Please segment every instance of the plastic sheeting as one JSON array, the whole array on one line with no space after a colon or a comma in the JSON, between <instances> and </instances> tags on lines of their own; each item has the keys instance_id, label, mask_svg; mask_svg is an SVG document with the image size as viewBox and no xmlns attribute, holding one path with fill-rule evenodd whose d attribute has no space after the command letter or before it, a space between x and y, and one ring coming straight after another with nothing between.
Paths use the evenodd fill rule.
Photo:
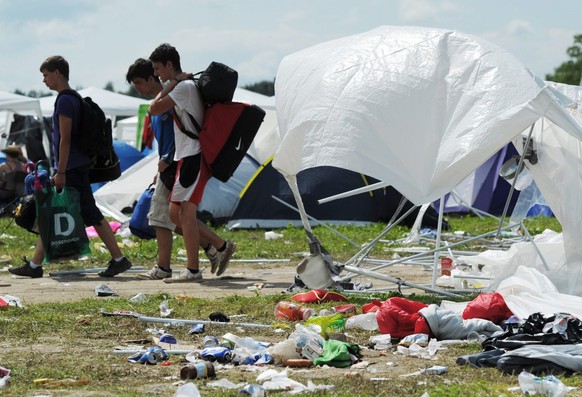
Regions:
<instances>
[{"instance_id":1,"label":"plastic sheeting","mask_svg":"<svg viewBox=\"0 0 582 397\"><path fill-rule=\"evenodd\" d=\"M545 118L536 123L532 132L533 147L537 152L538 161L535 165L526 160L524 164L534 179L546 202L562 225L563 239L569 276L569 283L567 291L571 294L582 295L582 288L580 284L582 268L582 206L582 142L563 131L560 126ZM548 83L551 89L568 98L570 102L568 109L574 117L582 124L582 87L577 87L554 83ZM520 153L524 150L522 140L529 134L529 129L514 139L514 144Z\"/></svg>"},{"instance_id":2,"label":"plastic sheeting","mask_svg":"<svg viewBox=\"0 0 582 397\"><path fill-rule=\"evenodd\" d=\"M582 129L565 109L551 89L508 52L484 40L455 31L428 28L383 26L367 32L320 44L285 57L281 63L276 78L276 95L277 114L282 141L272 164L283 174L294 175L303 169L325 165L340 167L365 174L390 184L415 204L432 202L449 192L482 163L542 116L546 116L562 129L577 137L582 137Z\"/></svg>"}]
</instances>

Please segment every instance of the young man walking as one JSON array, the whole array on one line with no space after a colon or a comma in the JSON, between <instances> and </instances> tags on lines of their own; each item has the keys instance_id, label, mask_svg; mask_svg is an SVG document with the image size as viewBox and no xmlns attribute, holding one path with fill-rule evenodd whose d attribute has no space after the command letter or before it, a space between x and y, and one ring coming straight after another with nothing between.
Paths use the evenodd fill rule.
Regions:
<instances>
[{"instance_id":1,"label":"young man walking","mask_svg":"<svg viewBox=\"0 0 582 397\"><path fill-rule=\"evenodd\" d=\"M80 195L81 213L85 225L94 227L99 236L112 256L106 269L97 274L102 277L112 277L130 269L132 264L121 252L112 229L96 205L89 180L90 158L79 150L79 137L82 132L79 128L81 105L80 101L74 94L65 94L57 97L55 108L52 118L52 143L55 160L53 165L56 172L51 181L58 189L62 189L65 185L78 190ZM51 56L44 61L40 67L44 82L48 88L59 93L65 90L71 90L69 83L69 64L62 56ZM42 242L39 238L35 252L31 261L26 260L25 264L16 268L8 268L9 272L16 275L34 278L39 278L43 276L42 264L44 255Z\"/></svg>"},{"instance_id":2,"label":"young man walking","mask_svg":"<svg viewBox=\"0 0 582 397\"><path fill-rule=\"evenodd\" d=\"M182 230L187 256L187 268L179 274L176 281L201 281L202 277L199 266L198 248L200 244L200 233L196 216L198 206L202 198L205 186L211 176L210 170L203 160L201 153L199 141L191 138L181 132L178 127L174 124L175 148L175 158L178 162L176 179L170 195L170 219ZM202 126L204 107L197 87L193 80L189 79L192 75L182 72L179 55L176 49L168 44L162 44L155 49L150 56L153 66L155 75L166 85L156 96L149 107L149 114L154 115L160 115L169 110L173 110L174 114L188 130L195 131L189 114ZM237 247L233 244L227 244L225 249L233 252ZM221 272L226 270L227 262Z\"/></svg>"},{"instance_id":3,"label":"young man walking","mask_svg":"<svg viewBox=\"0 0 582 397\"><path fill-rule=\"evenodd\" d=\"M170 220L168 199L170 192L160 178L160 174L168 167L168 163L173 160L175 146L173 117L171 109L159 115L150 115L150 126L157 142L159 155L158 172L155 179L155 187L150 209L148 214L149 224L155 228L158 247L158 264L140 276L150 279L162 279L167 282L189 281L189 277L176 277L172 278L171 257L173 238L172 231L182 234L181 230ZM224 272L235 249L234 243L222 239L200 221L197 221L200 234L200 245L205 251L211 263L211 272L219 276ZM154 71L151 61L139 58L129 68L126 75L126 80L133 85L140 94L153 98L161 92L163 87L159 79L154 75Z\"/></svg>"}]
</instances>

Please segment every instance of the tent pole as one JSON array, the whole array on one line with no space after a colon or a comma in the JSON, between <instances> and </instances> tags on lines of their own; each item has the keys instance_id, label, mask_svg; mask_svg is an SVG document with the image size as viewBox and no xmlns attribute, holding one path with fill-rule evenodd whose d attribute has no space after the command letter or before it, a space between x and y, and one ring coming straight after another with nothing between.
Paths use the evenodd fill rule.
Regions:
<instances>
[{"instance_id":1,"label":"tent pole","mask_svg":"<svg viewBox=\"0 0 582 397\"><path fill-rule=\"evenodd\" d=\"M414 288L421 289L428 292L432 292L437 294L454 298L460 298L461 296L459 295L436 289L413 283L400 279L388 276L369 270L365 270L357 267L351 266L345 266L344 268L350 272L390 282L400 285L405 285Z\"/></svg>"},{"instance_id":2,"label":"tent pole","mask_svg":"<svg viewBox=\"0 0 582 397\"><path fill-rule=\"evenodd\" d=\"M505 220L511 200L519 174L519 171L523 165L524 160L526 152L532 137L533 131L535 124L535 122L531 125L530 130L519 160L517 168L515 177L513 179L511 187L508 195L500 222L497 230L496 239L499 239L500 234L502 225Z\"/></svg>"},{"instance_id":3,"label":"tent pole","mask_svg":"<svg viewBox=\"0 0 582 397\"><path fill-rule=\"evenodd\" d=\"M548 266L547 262L538 247L533 238L529 232L529 231L522 222L521 225L520 225L525 234L527 239L533 246L541 260L544 266L547 271L550 271L549 264Z\"/></svg>"},{"instance_id":4,"label":"tent pole","mask_svg":"<svg viewBox=\"0 0 582 397\"><path fill-rule=\"evenodd\" d=\"M435 249L439 251L435 251L433 256L432 283L431 282L432 288L436 288L436 278L438 267L438 262L440 257L439 253L441 244L442 222L443 218L444 208L444 196L442 196L440 200L439 206L439 210L437 230L436 240L435 245Z\"/></svg>"},{"instance_id":5,"label":"tent pole","mask_svg":"<svg viewBox=\"0 0 582 397\"><path fill-rule=\"evenodd\" d=\"M434 249L423 252L406 257L395 260L389 262L372 268L373 271L381 269L390 266L401 263L428 255L431 255L438 251L447 250L462 245L466 244L470 242L484 238L485 237L492 236L498 232L494 230L465 240L449 244L445 247L442 247L438 249ZM510 229L519 226L519 224L512 224L501 228L504 229Z\"/></svg>"},{"instance_id":6,"label":"tent pole","mask_svg":"<svg viewBox=\"0 0 582 397\"><path fill-rule=\"evenodd\" d=\"M486 212L473 207L468 203L453 190L450 193L458 203L466 207L467 208L477 216L482 219L484 215L492 218L496 220L499 220L499 218L493 215Z\"/></svg>"},{"instance_id":7,"label":"tent pole","mask_svg":"<svg viewBox=\"0 0 582 397\"><path fill-rule=\"evenodd\" d=\"M352 240L340 232L336 230L328 225L307 214L306 213L307 218L315 222L319 225L324 227L328 229L348 242L354 247L359 248L360 246ZM271 197L278 202L289 208L294 210L299 213L301 213L298 208L293 206L279 198L273 195Z\"/></svg>"}]
</instances>

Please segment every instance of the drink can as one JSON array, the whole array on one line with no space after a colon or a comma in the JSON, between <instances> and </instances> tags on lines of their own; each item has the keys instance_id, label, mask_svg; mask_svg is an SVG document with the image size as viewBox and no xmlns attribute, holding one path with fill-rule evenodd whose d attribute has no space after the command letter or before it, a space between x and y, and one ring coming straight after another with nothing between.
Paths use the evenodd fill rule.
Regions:
<instances>
[{"instance_id":1,"label":"drink can","mask_svg":"<svg viewBox=\"0 0 582 397\"><path fill-rule=\"evenodd\" d=\"M215 369L213 364L209 362L199 362L191 364L184 367L180 370L180 376L182 380L192 379L213 378L216 376Z\"/></svg>"},{"instance_id":2,"label":"drink can","mask_svg":"<svg viewBox=\"0 0 582 397\"><path fill-rule=\"evenodd\" d=\"M210 347L215 347L219 346L219 342L217 338L214 336L205 336L203 340L203 345L205 348Z\"/></svg>"},{"instance_id":3,"label":"drink can","mask_svg":"<svg viewBox=\"0 0 582 397\"><path fill-rule=\"evenodd\" d=\"M200 351L200 357L207 361L213 362L226 363L230 362L232 358L232 354L230 349L218 346L213 347L209 347L204 349Z\"/></svg>"}]
</instances>

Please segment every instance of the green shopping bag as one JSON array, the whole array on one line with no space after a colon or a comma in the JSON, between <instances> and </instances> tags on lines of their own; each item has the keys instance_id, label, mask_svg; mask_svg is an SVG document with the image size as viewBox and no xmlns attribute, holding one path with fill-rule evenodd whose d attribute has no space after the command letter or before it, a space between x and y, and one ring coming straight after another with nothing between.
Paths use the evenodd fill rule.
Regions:
<instances>
[{"instance_id":1,"label":"green shopping bag","mask_svg":"<svg viewBox=\"0 0 582 397\"><path fill-rule=\"evenodd\" d=\"M45 188L35 191L38 227L44 250L44 263L63 258L76 257L90 254L89 241L85 229L80 210L80 198L79 193L75 188L66 187L59 192L55 187L50 185Z\"/></svg>"}]
</instances>

